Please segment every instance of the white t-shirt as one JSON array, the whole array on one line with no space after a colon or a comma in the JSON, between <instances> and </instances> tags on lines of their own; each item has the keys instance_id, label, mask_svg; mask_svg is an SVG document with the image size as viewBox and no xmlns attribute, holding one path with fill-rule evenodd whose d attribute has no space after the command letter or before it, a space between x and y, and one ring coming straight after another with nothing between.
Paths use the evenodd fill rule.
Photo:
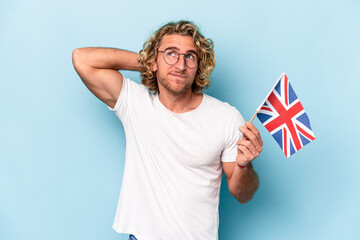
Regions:
<instances>
[{"instance_id":1,"label":"white t-shirt","mask_svg":"<svg viewBox=\"0 0 360 240\"><path fill-rule=\"evenodd\" d=\"M124 171L119 200L113 225L114 230L120 233L134 234L138 240L218 240L219 216L218 212L220 188L222 177L222 167L221 162L236 162L237 147L236 142L241 136L238 127L246 122L237 109L204 93L202 103L194 110L178 114L169 110L159 101L158 96L150 93L146 87L124 77L122 89L114 108L107 106L110 110L114 111L123 124L126 137L126 151Z\"/></svg>"}]
</instances>

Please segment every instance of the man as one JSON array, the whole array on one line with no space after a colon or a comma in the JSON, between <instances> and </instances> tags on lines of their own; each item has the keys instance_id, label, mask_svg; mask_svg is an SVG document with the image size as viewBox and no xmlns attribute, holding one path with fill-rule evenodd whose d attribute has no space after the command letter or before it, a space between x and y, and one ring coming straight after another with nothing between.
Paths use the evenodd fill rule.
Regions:
<instances>
[{"instance_id":1,"label":"man","mask_svg":"<svg viewBox=\"0 0 360 240\"><path fill-rule=\"evenodd\" d=\"M127 141L124 173L119 200L113 227L117 232L130 234L130 239L151 240L167 239L186 240L209 240L218 239L218 227L219 223L218 210L222 170L225 174L230 192L241 204L251 200L260 182L251 162L262 150L262 141L258 131L250 122L246 123L237 109L200 91L208 87L210 74L216 64L212 41L204 37L193 23L186 21L170 22L160 28L145 44L139 54L123 50L108 48L82 48L73 50L73 61L75 69L88 89L111 109L123 123ZM142 85L128 79L117 70L133 70L141 72Z\"/></svg>"}]
</instances>

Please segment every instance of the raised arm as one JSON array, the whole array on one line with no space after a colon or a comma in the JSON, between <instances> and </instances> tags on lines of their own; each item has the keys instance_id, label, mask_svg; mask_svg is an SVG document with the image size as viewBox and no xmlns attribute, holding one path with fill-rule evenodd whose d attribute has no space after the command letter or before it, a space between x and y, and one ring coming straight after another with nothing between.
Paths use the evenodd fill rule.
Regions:
<instances>
[{"instance_id":1,"label":"raised arm","mask_svg":"<svg viewBox=\"0 0 360 240\"><path fill-rule=\"evenodd\" d=\"M110 107L114 107L121 90L123 79L123 75L117 70L130 70L139 71L137 59L138 54L133 52L112 48L94 47L86 47L84 48L78 48L73 50L72 57L73 64L76 71L88 89L98 98Z\"/></svg>"}]
</instances>

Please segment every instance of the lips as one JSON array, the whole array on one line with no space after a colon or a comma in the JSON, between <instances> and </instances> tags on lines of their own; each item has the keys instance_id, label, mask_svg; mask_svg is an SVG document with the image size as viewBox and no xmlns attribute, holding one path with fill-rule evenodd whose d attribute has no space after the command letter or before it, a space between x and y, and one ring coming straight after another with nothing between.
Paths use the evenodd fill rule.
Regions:
<instances>
[{"instance_id":1,"label":"lips","mask_svg":"<svg viewBox=\"0 0 360 240\"><path fill-rule=\"evenodd\" d=\"M170 73L171 76L178 78L186 78L186 76L182 74L176 73Z\"/></svg>"}]
</instances>

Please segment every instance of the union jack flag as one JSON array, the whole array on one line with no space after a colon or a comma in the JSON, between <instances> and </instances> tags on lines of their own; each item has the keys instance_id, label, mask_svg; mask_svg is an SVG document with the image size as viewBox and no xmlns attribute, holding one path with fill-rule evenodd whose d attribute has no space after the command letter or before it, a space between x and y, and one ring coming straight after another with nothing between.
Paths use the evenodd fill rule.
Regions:
<instances>
[{"instance_id":1,"label":"union jack flag","mask_svg":"<svg viewBox=\"0 0 360 240\"><path fill-rule=\"evenodd\" d=\"M287 158L289 157L302 148L302 147L315 139L314 133L311 128L309 119L303 107L290 84L288 78L284 72L279 78L275 85L263 102L257 110L257 117L275 139L282 149Z\"/></svg>"}]
</instances>

